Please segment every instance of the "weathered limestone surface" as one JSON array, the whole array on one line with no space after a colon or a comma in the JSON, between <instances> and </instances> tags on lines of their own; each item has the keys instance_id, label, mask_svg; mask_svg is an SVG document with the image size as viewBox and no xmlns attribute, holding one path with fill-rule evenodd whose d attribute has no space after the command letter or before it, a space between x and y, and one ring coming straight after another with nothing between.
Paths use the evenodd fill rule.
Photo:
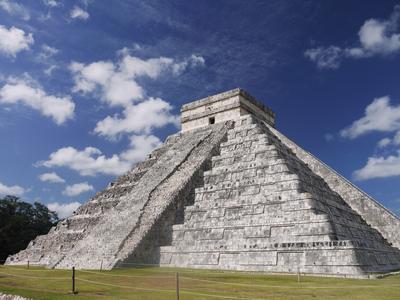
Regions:
<instances>
[{"instance_id":1,"label":"weathered limestone surface","mask_svg":"<svg viewBox=\"0 0 400 300\"><path fill-rule=\"evenodd\" d=\"M389 244L377 230L373 228L356 212L319 176L312 171L295 153L272 132L270 126L248 114L235 121L235 128L229 131L227 142L221 144L221 154L212 158L212 169L204 173L204 187L196 189L195 204L185 208L184 224L174 225L172 245L161 247L161 264L166 266L282 272L304 272L318 274L324 274L358 276L376 272L386 272L400 268L400 251Z\"/></svg>"},{"instance_id":2,"label":"weathered limestone surface","mask_svg":"<svg viewBox=\"0 0 400 300\"><path fill-rule=\"evenodd\" d=\"M152 152L149 157L81 207L69 218L61 222L48 233L33 240L26 249L8 258L7 264L25 264L27 260L53 268L67 268L110 269L114 267L140 263L158 264L164 266L280 272L304 272L316 274L362 277L374 273L400 269L400 219L309 153L302 149L275 129L275 114L241 89L236 89L187 104L182 107L182 131L169 137L162 147Z\"/></svg>"}]
</instances>

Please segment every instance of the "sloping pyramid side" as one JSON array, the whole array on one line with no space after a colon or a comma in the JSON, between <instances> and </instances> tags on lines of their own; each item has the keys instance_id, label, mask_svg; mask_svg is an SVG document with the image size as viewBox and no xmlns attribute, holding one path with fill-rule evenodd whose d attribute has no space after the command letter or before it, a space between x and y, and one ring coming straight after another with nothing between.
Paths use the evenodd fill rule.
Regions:
<instances>
[{"instance_id":1,"label":"sloping pyramid side","mask_svg":"<svg viewBox=\"0 0 400 300\"><path fill-rule=\"evenodd\" d=\"M40 236L30 243L26 249L8 258L7 264L24 264L28 259L32 263L43 264L53 268L68 268L72 267L90 269L97 269L101 266L105 269L109 269L124 262L132 257L145 257L151 262L159 262L159 246L172 243L172 225L183 218L183 207L189 204L194 197L193 192L195 187L202 185L203 171L211 162L211 157L217 153L220 144L226 137L228 128L232 127L232 121L222 124L185 133L180 133L169 137L164 145L150 155L148 159L120 178L106 190L96 195L91 201L80 207L74 215L61 222L46 235ZM146 253L141 253L144 243L148 248Z\"/></svg>"},{"instance_id":2,"label":"sloping pyramid side","mask_svg":"<svg viewBox=\"0 0 400 300\"><path fill-rule=\"evenodd\" d=\"M336 192L332 191L325 181L317 175L271 132L269 127L251 116L246 116L237 121L234 129L228 131L228 142L221 144L220 155L212 158L212 169L204 173L204 187L196 189L194 205L186 207L183 224L174 225L172 245L161 247L160 265L167 266L277 272L304 272L318 274L361 276L373 272L384 272L400 269L400 251L396 248L391 247L378 231L369 226Z\"/></svg>"},{"instance_id":3,"label":"sloping pyramid side","mask_svg":"<svg viewBox=\"0 0 400 300\"><path fill-rule=\"evenodd\" d=\"M366 222L381 233L385 239L395 247L400 249L400 219L393 213L387 209L377 201L357 187L330 167L308 152L303 149L291 140L278 131L267 124L265 124L271 131L275 135L280 139L282 143L292 150L296 156L302 160L313 172L324 179L324 180L333 191L339 194L348 205L360 215L361 215Z\"/></svg>"}]
</instances>

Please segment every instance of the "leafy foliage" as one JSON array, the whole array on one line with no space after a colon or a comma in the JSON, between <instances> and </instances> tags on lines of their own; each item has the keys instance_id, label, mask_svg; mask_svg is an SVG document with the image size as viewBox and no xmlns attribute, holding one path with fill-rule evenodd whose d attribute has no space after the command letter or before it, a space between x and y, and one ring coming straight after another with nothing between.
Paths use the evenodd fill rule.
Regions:
<instances>
[{"instance_id":1,"label":"leafy foliage","mask_svg":"<svg viewBox=\"0 0 400 300\"><path fill-rule=\"evenodd\" d=\"M28 243L38 235L46 234L53 225L58 222L58 217L56 213L51 211L45 206L37 201L32 206L32 204L20 201L18 197L10 196L6 196L0 200L0 262L6 259L8 255L13 254L27 247Z\"/></svg>"}]
</instances>

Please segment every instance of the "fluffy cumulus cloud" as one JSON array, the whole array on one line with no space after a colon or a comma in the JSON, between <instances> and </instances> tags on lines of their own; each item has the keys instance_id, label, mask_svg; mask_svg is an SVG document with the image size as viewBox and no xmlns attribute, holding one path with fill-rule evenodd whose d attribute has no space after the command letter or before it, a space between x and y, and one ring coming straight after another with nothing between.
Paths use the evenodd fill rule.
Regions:
<instances>
[{"instance_id":1,"label":"fluffy cumulus cloud","mask_svg":"<svg viewBox=\"0 0 400 300\"><path fill-rule=\"evenodd\" d=\"M360 136L369 132L375 131L384 132L391 132L395 131L400 130L400 105L391 105L389 96L385 96L380 98L374 99L374 101L366 107L365 111L365 115L361 118L357 120L351 125L341 131L341 136L352 139L356 138Z\"/></svg>"},{"instance_id":2,"label":"fluffy cumulus cloud","mask_svg":"<svg viewBox=\"0 0 400 300\"><path fill-rule=\"evenodd\" d=\"M356 47L346 48L342 48L337 46L321 47L305 50L305 56L317 64L318 68L335 69L339 67L342 60L346 58L354 58L356 59L369 57L377 55L384 56L396 53L400 51L400 33L396 32L398 31L400 16L400 5L396 5L393 12L389 18L385 20L372 19L366 20L359 30L358 35L358 44Z\"/></svg>"},{"instance_id":3,"label":"fluffy cumulus cloud","mask_svg":"<svg viewBox=\"0 0 400 300\"><path fill-rule=\"evenodd\" d=\"M19 79L11 78L0 90L0 104L15 104L20 103L38 111L44 116L52 118L55 123L59 125L65 122L69 119L72 119L74 115L75 104L69 96L60 96L49 95L36 83L28 79Z\"/></svg>"},{"instance_id":4,"label":"fluffy cumulus cloud","mask_svg":"<svg viewBox=\"0 0 400 300\"><path fill-rule=\"evenodd\" d=\"M364 167L354 172L354 178L357 180L365 180L375 178L382 178L394 176L400 176L400 151L398 151L397 155L391 155L387 157L370 157Z\"/></svg>"},{"instance_id":5,"label":"fluffy cumulus cloud","mask_svg":"<svg viewBox=\"0 0 400 300\"><path fill-rule=\"evenodd\" d=\"M72 215L74 211L76 211L81 205L82 204L78 202L64 203L52 202L54 203L49 203L47 206L49 210L56 212L59 218L62 219L66 218Z\"/></svg>"},{"instance_id":6,"label":"fluffy cumulus cloud","mask_svg":"<svg viewBox=\"0 0 400 300\"><path fill-rule=\"evenodd\" d=\"M31 33L27 34L21 29L14 27L8 28L0 24L0 53L1 53L7 56L15 57L21 51L30 49L30 47L34 42L33 36Z\"/></svg>"},{"instance_id":7,"label":"fluffy cumulus cloud","mask_svg":"<svg viewBox=\"0 0 400 300\"><path fill-rule=\"evenodd\" d=\"M50 172L52 173L44 173L40 175L39 174L39 179L44 182L59 183L64 183L65 181L64 179L59 176L59 175L54 172Z\"/></svg>"},{"instance_id":8,"label":"fluffy cumulus cloud","mask_svg":"<svg viewBox=\"0 0 400 300\"><path fill-rule=\"evenodd\" d=\"M121 161L117 154L107 158L99 149L92 147L87 147L82 150L78 150L72 147L64 147L50 154L49 160L37 163L37 165L51 168L52 167L67 167L78 172L81 176L94 176L98 174L117 175L127 171L130 168L126 161Z\"/></svg>"},{"instance_id":9,"label":"fluffy cumulus cloud","mask_svg":"<svg viewBox=\"0 0 400 300\"><path fill-rule=\"evenodd\" d=\"M193 55L189 58L179 61L175 61L174 59L165 57L153 58L145 60L131 55L126 50L121 52L122 55L118 62L114 63L110 61L100 61L88 64L84 64L75 62L70 63L70 71L72 72L75 84L73 88L73 92L80 92L84 94L89 94L94 92L98 93L103 101L111 106L127 106L133 103L142 100L145 96L145 91L138 83L136 79L140 77L148 77L152 79L158 78L163 72L170 71L175 75L181 74L186 68L199 66L204 64L204 59L200 56Z\"/></svg>"},{"instance_id":10,"label":"fluffy cumulus cloud","mask_svg":"<svg viewBox=\"0 0 400 300\"><path fill-rule=\"evenodd\" d=\"M392 138L386 137L378 141L377 147L381 149L390 146L396 146L400 145L400 105L392 105L388 96L376 99L366 107L364 116L354 122L349 126L340 132L341 136L347 138L354 139L360 136L374 131L381 132L396 132ZM397 151L395 155L383 156L376 155L368 158L368 160L364 167L355 171L353 175L356 180L365 180L375 178L381 178L400 175L400 151Z\"/></svg>"},{"instance_id":11,"label":"fluffy cumulus cloud","mask_svg":"<svg viewBox=\"0 0 400 300\"><path fill-rule=\"evenodd\" d=\"M13 1L7 0L0 0L0 8L8 13L13 16L16 16L26 21L30 19L30 14L27 8L26 8L22 5Z\"/></svg>"},{"instance_id":12,"label":"fluffy cumulus cloud","mask_svg":"<svg viewBox=\"0 0 400 300\"><path fill-rule=\"evenodd\" d=\"M171 123L179 126L179 118L171 113L172 107L169 103L157 98L151 98L136 105L130 105L125 108L122 116L109 116L98 122L94 131L99 134L112 139L122 133L138 133L143 132L147 134L150 133L153 128L159 128Z\"/></svg>"},{"instance_id":13,"label":"fluffy cumulus cloud","mask_svg":"<svg viewBox=\"0 0 400 300\"><path fill-rule=\"evenodd\" d=\"M0 195L7 195L20 196L24 194L25 193L25 189L18 185L8 186L0 182Z\"/></svg>"},{"instance_id":14,"label":"fluffy cumulus cloud","mask_svg":"<svg viewBox=\"0 0 400 300\"><path fill-rule=\"evenodd\" d=\"M87 20L89 17L90 16L88 12L81 8L77 6L74 6L70 12L70 16L72 19L76 19Z\"/></svg>"},{"instance_id":15,"label":"fluffy cumulus cloud","mask_svg":"<svg viewBox=\"0 0 400 300\"><path fill-rule=\"evenodd\" d=\"M77 196L83 193L84 193L95 190L94 189L94 187L86 182L81 182L83 183L79 183L71 185L66 186L62 193L67 196L74 197L72 196Z\"/></svg>"},{"instance_id":16,"label":"fluffy cumulus cloud","mask_svg":"<svg viewBox=\"0 0 400 300\"><path fill-rule=\"evenodd\" d=\"M124 133L135 134L144 134L148 135L154 128L158 128L169 124L179 125L177 116L172 114L172 106L167 102L161 99L149 97L143 87L138 83L138 79L142 77L146 77L154 80L167 73L177 76L183 72L188 68L203 66L205 62L203 57L194 54L184 59L180 60L164 57L146 59L142 59L131 55L128 49L123 49L118 52L119 56L117 62L107 61L100 61L87 64L76 62L72 62L69 68L73 75L74 81L73 92L88 95L96 95L105 103L111 107L123 107L122 113L111 116L108 116L104 119L98 122L94 132L112 139Z\"/></svg>"},{"instance_id":17,"label":"fluffy cumulus cloud","mask_svg":"<svg viewBox=\"0 0 400 300\"><path fill-rule=\"evenodd\" d=\"M162 143L159 138L152 135L147 136L145 135L133 135L130 139L130 148L120 154L121 159L125 161L131 162L131 164L136 162L143 161L146 156L154 149L160 147Z\"/></svg>"},{"instance_id":18,"label":"fluffy cumulus cloud","mask_svg":"<svg viewBox=\"0 0 400 300\"><path fill-rule=\"evenodd\" d=\"M153 149L161 145L161 141L157 137L150 135L137 135L131 137L130 148L117 155L116 153L110 157L106 157L99 149L92 147L88 147L82 150L78 150L72 147L68 147L62 148L54 152L50 155L48 160L36 163L36 166L42 166L50 168L57 167L65 167L73 170L84 176L95 176L100 174L111 175L120 175L126 172L131 168L133 164L143 160Z\"/></svg>"}]
</instances>

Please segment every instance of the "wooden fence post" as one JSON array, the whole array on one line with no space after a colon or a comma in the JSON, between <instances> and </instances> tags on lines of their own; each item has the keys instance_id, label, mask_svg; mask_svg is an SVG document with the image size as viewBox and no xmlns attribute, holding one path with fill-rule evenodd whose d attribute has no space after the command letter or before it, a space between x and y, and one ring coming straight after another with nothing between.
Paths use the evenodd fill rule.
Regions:
<instances>
[{"instance_id":1,"label":"wooden fence post","mask_svg":"<svg viewBox=\"0 0 400 300\"><path fill-rule=\"evenodd\" d=\"M72 294L76 294L75 287L75 267L72 267Z\"/></svg>"},{"instance_id":2,"label":"wooden fence post","mask_svg":"<svg viewBox=\"0 0 400 300\"><path fill-rule=\"evenodd\" d=\"M179 274L177 271L176 276L176 300L179 300Z\"/></svg>"},{"instance_id":3,"label":"wooden fence post","mask_svg":"<svg viewBox=\"0 0 400 300\"><path fill-rule=\"evenodd\" d=\"M300 268L298 268L297 276L298 282L299 284L300 282Z\"/></svg>"}]
</instances>

